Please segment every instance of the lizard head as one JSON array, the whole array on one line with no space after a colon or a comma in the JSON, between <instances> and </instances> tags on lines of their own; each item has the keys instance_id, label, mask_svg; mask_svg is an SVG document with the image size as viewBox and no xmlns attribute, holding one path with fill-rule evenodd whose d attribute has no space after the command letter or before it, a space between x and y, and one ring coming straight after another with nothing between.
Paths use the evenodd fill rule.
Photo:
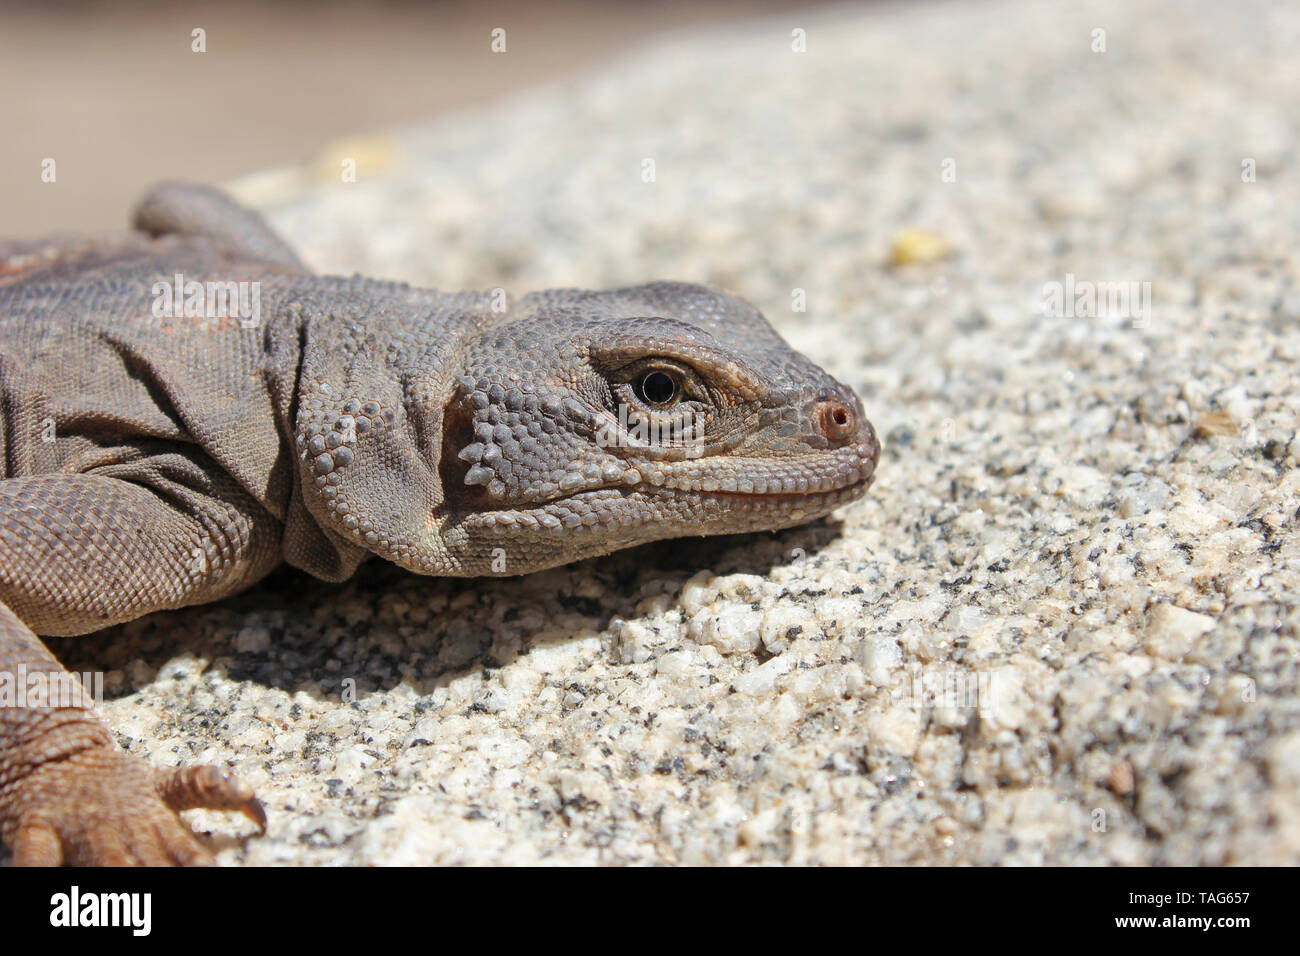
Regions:
<instances>
[{"instance_id":1,"label":"lizard head","mask_svg":"<svg viewBox=\"0 0 1300 956\"><path fill-rule=\"evenodd\" d=\"M880 446L856 394L786 344L756 309L738 298L698 285L659 283L608 292L560 290L526 296L505 320L485 328L467 347L458 385L445 409L438 462L444 498L437 516L440 544L458 574L520 574L658 539L778 529L813 520L862 495L872 480Z\"/></svg>"}]
</instances>

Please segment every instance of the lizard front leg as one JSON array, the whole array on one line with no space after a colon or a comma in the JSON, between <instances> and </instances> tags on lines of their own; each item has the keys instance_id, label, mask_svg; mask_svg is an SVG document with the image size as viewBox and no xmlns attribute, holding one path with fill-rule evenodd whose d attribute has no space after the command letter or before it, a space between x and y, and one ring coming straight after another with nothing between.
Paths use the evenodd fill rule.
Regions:
<instances>
[{"instance_id":1,"label":"lizard front leg","mask_svg":"<svg viewBox=\"0 0 1300 956\"><path fill-rule=\"evenodd\" d=\"M56 475L0 480L0 675L43 674L51 687L65 672L34 632L78 634L155 610L214 599L250 583L275 564L273 524L230 486L197 490L175 487L172 496L117 478L93 474ZM177 811L197 807L239 810L264 827L266 817L249 786L211 766L162 772L118 750L109 730L85 698L0 707L0 838L12 849L17 864L191 864L211 862L211 856L177 816Z\"/></svg>"},{"instance_id":2,"label":"lizard front leg","mask_svg":"<svg viewBox=\"0 0 1300 956\"><path fill-rule=\"evenodd\" d=\"M304 274L308 271L291 247L275 232L259 214L237 204L224 193L215 188L180 182L165 182L156 185L148 192L135 211L133 223L136 228L155 236L170 234L200 236L218 241L263 263L273 263L290 271Z\"/></svg>"}]
</instances>

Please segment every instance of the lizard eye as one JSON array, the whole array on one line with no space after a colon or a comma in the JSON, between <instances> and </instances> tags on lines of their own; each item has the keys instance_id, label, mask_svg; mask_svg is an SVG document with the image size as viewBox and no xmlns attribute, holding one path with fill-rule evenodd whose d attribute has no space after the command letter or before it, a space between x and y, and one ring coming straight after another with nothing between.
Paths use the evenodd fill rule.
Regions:
<instances>
[{"instance_id":1,"label":"lizard eye","mask_svg":"<svg viewBox=\"0 0 1300 956\"><path fill-rule=\"evenodd\" d=\"M637 384L637 396L650 405L658 407L668 407L677 403L682 393L681 383L676 376L661 370L653 370L644 375Z\"/></svg>"}]
</instances>

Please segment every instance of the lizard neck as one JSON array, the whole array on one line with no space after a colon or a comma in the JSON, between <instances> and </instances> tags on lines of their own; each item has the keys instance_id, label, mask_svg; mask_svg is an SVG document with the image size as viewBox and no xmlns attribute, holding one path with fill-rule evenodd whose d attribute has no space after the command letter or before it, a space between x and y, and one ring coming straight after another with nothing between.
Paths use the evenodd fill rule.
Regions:
<instances>
[{"instance_id":1,"label":"lizard neck","mask_svg":"<svg viewBox=\"0 0 1300 956\"><path fill-rule=\"evenodd\" d=\"M268 366L284 439L293 463L294 479L285 516L284 561L326 580L343 580L372 553L422 573L442 573L443 554L433 518L444 497L439 474L444 408L457 385L463 344L496 318L500 295L471 293L449 294L363 278L314 277L286 293L269 330Z\"/></svg>"}]
</instances>

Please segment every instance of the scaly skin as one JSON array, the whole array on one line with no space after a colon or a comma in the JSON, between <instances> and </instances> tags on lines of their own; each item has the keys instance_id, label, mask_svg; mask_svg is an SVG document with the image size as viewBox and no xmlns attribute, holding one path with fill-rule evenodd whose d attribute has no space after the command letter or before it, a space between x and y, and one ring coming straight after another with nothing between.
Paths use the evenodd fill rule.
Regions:
<instances>
[{"instance_id":1,"label":"scaly skin","mask_svg":"<svg viewBox=\"0 0 1300 956\"><path fill-rule=\"evenodd\" d=\"M448 294L366 279L313 276L261 219L212 189L168 183L152 191L136 212L136 233L107 239L0 245L0 675L65 673L37 636L81 634L158 610L212 601L250 586L283 561L326 580L342 580L375 554L418 573L445 576L516 575L663 538L777 529L811 520L862 494L872 479L879 448L856 395L785 344L758 312L738 298L700 286L667 282L600 292L555 289L511 302L500 292ZM193 806L236 810L265 825L263 810L248 786L210 766L160 773L121 752L87 700L28 701L0 708L0 834L19 864L194 864L212 860L176 814ZM185 282L250 283L257 307L234 317L205 309L190 317L155 312L161 289L179 273Z\"/></svg>"}]
</instances>

